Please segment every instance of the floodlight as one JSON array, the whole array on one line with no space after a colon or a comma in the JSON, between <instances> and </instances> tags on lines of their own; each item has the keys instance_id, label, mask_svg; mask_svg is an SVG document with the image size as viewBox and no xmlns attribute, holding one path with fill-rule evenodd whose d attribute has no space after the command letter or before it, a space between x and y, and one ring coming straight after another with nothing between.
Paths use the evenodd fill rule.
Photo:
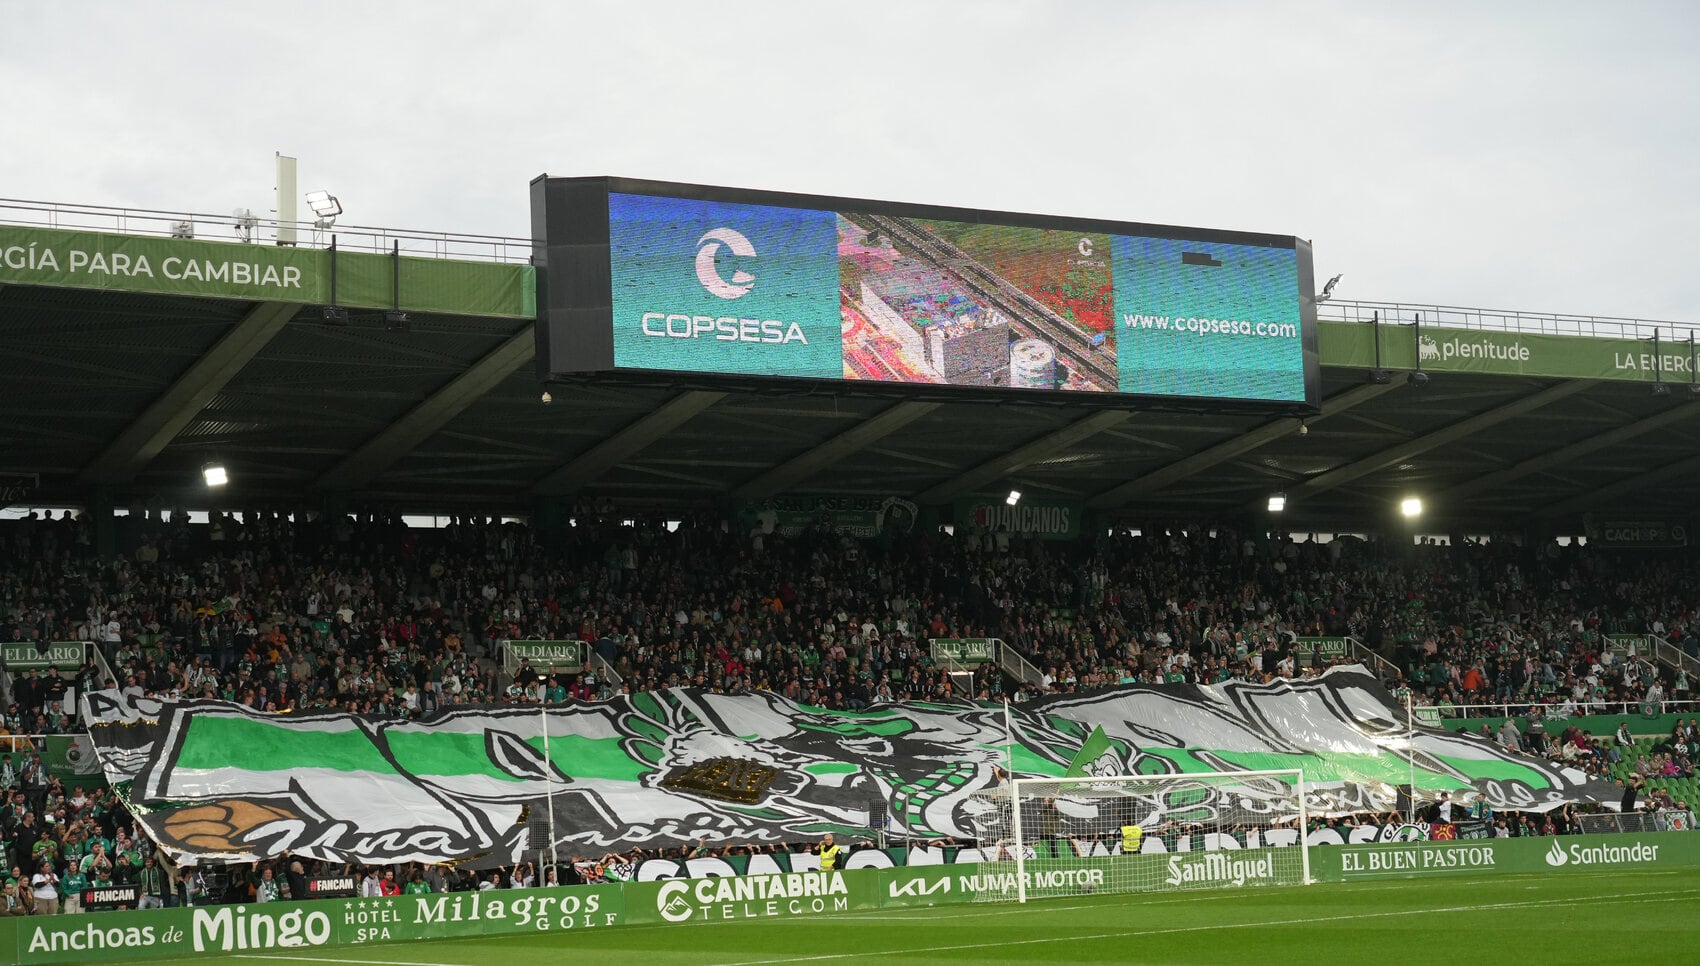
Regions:
<instances>
[{"instance_id":1,"label":"floodlight","mask_svg":"<svg viewBox=\"0 0 1700 966\"><path fill-rule=\"evenodd\" d=\"M225 467L221 463L211 462L203 465L202 470L206 485L210 487L219 487L228 484L228 475Z\"/></svg>"},{"instance_id":2,"label":"floodlight","mask_svg":"<svg viewBox=\"0 0 1700 966\"><path fill-rule=\"evenodd\" d=\"M1322 292L1315 297L1314 301L1319 304L1328 301L1332 296L1332 292L1342 277L1342 274L1337 274L1326 282Z\"/></svg>"},{"instance_id":3,"label":"floodlight","mask_svg":"<svg viewBox=\"0 0 1700 966\"><path fill-rule=\"evenodd\" d=\"M1006 497L1006 504L1010 506L1014 506L1018 504L1022 495L1020 491L1012 489Z\"/></svg>"},{"instance_id":4,"label":"floodlight","mask_svg":"<svg viewBox=\"0 0 1700 966\"><path fill-rule=\"evenodd\" d=\"M319 190L306 193L305 199L313 213L322 219L334 218L344 212L338 199L327 191Z\"/></svg>"},{"instance_id":5,"label":"floodlight","mask_svg":"<svg viewBox=\"0 0 1700 966\"><path fill-rule=\"evenodd\" d=\"M1423 503L1421 499L1416 497L1406 497L1401 502L1400 507L1400 511L1402 515L1408 518L1414 518L1420 516L1423 511Z\"/></svg>"},{"instance_id":6,"label":"floodlight","mask_svg":"<svg viewBox=\"0 0 1700 966\"><path fill-rule=\"evenodd\" d=\"M1268 499L1267 506L1268 511L1274 513L1284 512L1286 501L1286 494L1279 492L1271 495Z\"/></svg>"}]
</instances>

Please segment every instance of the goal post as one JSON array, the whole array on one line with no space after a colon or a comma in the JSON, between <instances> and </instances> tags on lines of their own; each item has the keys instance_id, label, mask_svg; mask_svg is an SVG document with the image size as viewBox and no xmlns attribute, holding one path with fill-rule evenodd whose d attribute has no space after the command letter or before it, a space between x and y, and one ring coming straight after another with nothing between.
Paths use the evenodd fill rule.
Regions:
<instances>
[{"instance_id":1,"label":"goal post","mask_svg":"<svg viewBox=\"0 0 1700 966\"><path fill-rule=\"evenodd\" d=\"M992 869L1007 861L1014 874L987 874L977 895L981 900L1026 902L1030 897L1073 896L1103 892L1138 892L1304 883L1312 881L1305 832L1308 821L1303 771L1287 770L1016 779L1003 788L979 794L976 810L982 852Z\"/></svg>"}]
</instances>

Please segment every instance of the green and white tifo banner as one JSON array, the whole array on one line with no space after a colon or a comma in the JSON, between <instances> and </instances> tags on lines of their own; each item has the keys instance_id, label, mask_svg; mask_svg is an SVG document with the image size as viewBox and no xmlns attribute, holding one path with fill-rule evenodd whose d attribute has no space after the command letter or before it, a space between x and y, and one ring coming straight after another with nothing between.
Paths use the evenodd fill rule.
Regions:
<instances>
[{"instance_id":1,"label":"green and white tifo banner","mask_svg":"<svg viewBox=\"0 0 1700 966\"><path fill-rule=\"evenodd\" d=\"M157 842L174 851L240 861L292 851L328 860L370 862L480 860L493 865L543 845L530 840L526 818L550 812L562 851L596 854L615 847L680 845L702 837L742 843L796 843L830 831L888 830L895 838L972 837L997 766L1009 762L1018 776L1062 776L1094 727L1101 725L1111 747L1093 761L1092 773L1176 774L1211 771L1304 769L1312 814L1384 811L1396 807L1396 786L1414 781L1420 799L1445 791L1460 803L1482 799L1495 808L1546 810L1568 802L1617 802L1618 793L1577 770L1506 752L1491 740L1420 728L1408 758L1405 710L1362 667L1348 666L1311 679L1258 684L1128 686L1016 704L1007 719L1003 705L907 703L851 714L802 705L770 693L726 694L682 688L548 708L529 705L456 709L419 721L378 720L344 713L269 715L218 700L163 703L103 691L89 695L90 734L106 773ZM1244 812L1249 793L1242 787L1157 807L1149 819L1208 823L1230 805ZM1267 811L1276 819L1292 799L1285 789L1268 789Z\"/></svg>"}]
</instances>

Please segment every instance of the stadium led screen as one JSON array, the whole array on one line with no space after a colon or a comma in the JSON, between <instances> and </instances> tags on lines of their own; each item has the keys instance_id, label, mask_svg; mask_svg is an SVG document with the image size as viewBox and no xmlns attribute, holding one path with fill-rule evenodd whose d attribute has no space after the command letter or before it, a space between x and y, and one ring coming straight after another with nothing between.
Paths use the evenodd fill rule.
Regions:
<instances>
[{"instance_id":1,"label":"stadium led screen","mask_svg":"<svg viewBox=\"0 0 1700 966\"><path fill-rule=\"evenodd\" d=\"M1275 236L994 213L623 180L544 178L533 183L534 234L541 254L540 362L545 378L608 371L841 382L900 388L951 386L1015 392L1105 393L1153 398L1314 405L1317 371L1310 248L1292 236Z\"/></svg>"}]
</instances>

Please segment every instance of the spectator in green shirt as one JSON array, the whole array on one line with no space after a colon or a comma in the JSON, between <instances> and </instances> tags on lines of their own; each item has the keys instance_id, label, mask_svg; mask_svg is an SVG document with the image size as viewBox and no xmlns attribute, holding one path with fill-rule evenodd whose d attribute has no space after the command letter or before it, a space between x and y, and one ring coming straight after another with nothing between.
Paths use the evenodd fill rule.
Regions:
<instances>
[{"instance_id":1,"label":"spectator in green shirt","mask_svg":"<svg viewBox=\"0 0 1700 966\"><path fill-rule=\"evenodd\" d=\"M62 903L63 911L68 914L82 912L81 901L82 894L90 885L90 880L76 864L72 864L61 880L60 887L63 898Z\"/></svg>"}]
</instances>

